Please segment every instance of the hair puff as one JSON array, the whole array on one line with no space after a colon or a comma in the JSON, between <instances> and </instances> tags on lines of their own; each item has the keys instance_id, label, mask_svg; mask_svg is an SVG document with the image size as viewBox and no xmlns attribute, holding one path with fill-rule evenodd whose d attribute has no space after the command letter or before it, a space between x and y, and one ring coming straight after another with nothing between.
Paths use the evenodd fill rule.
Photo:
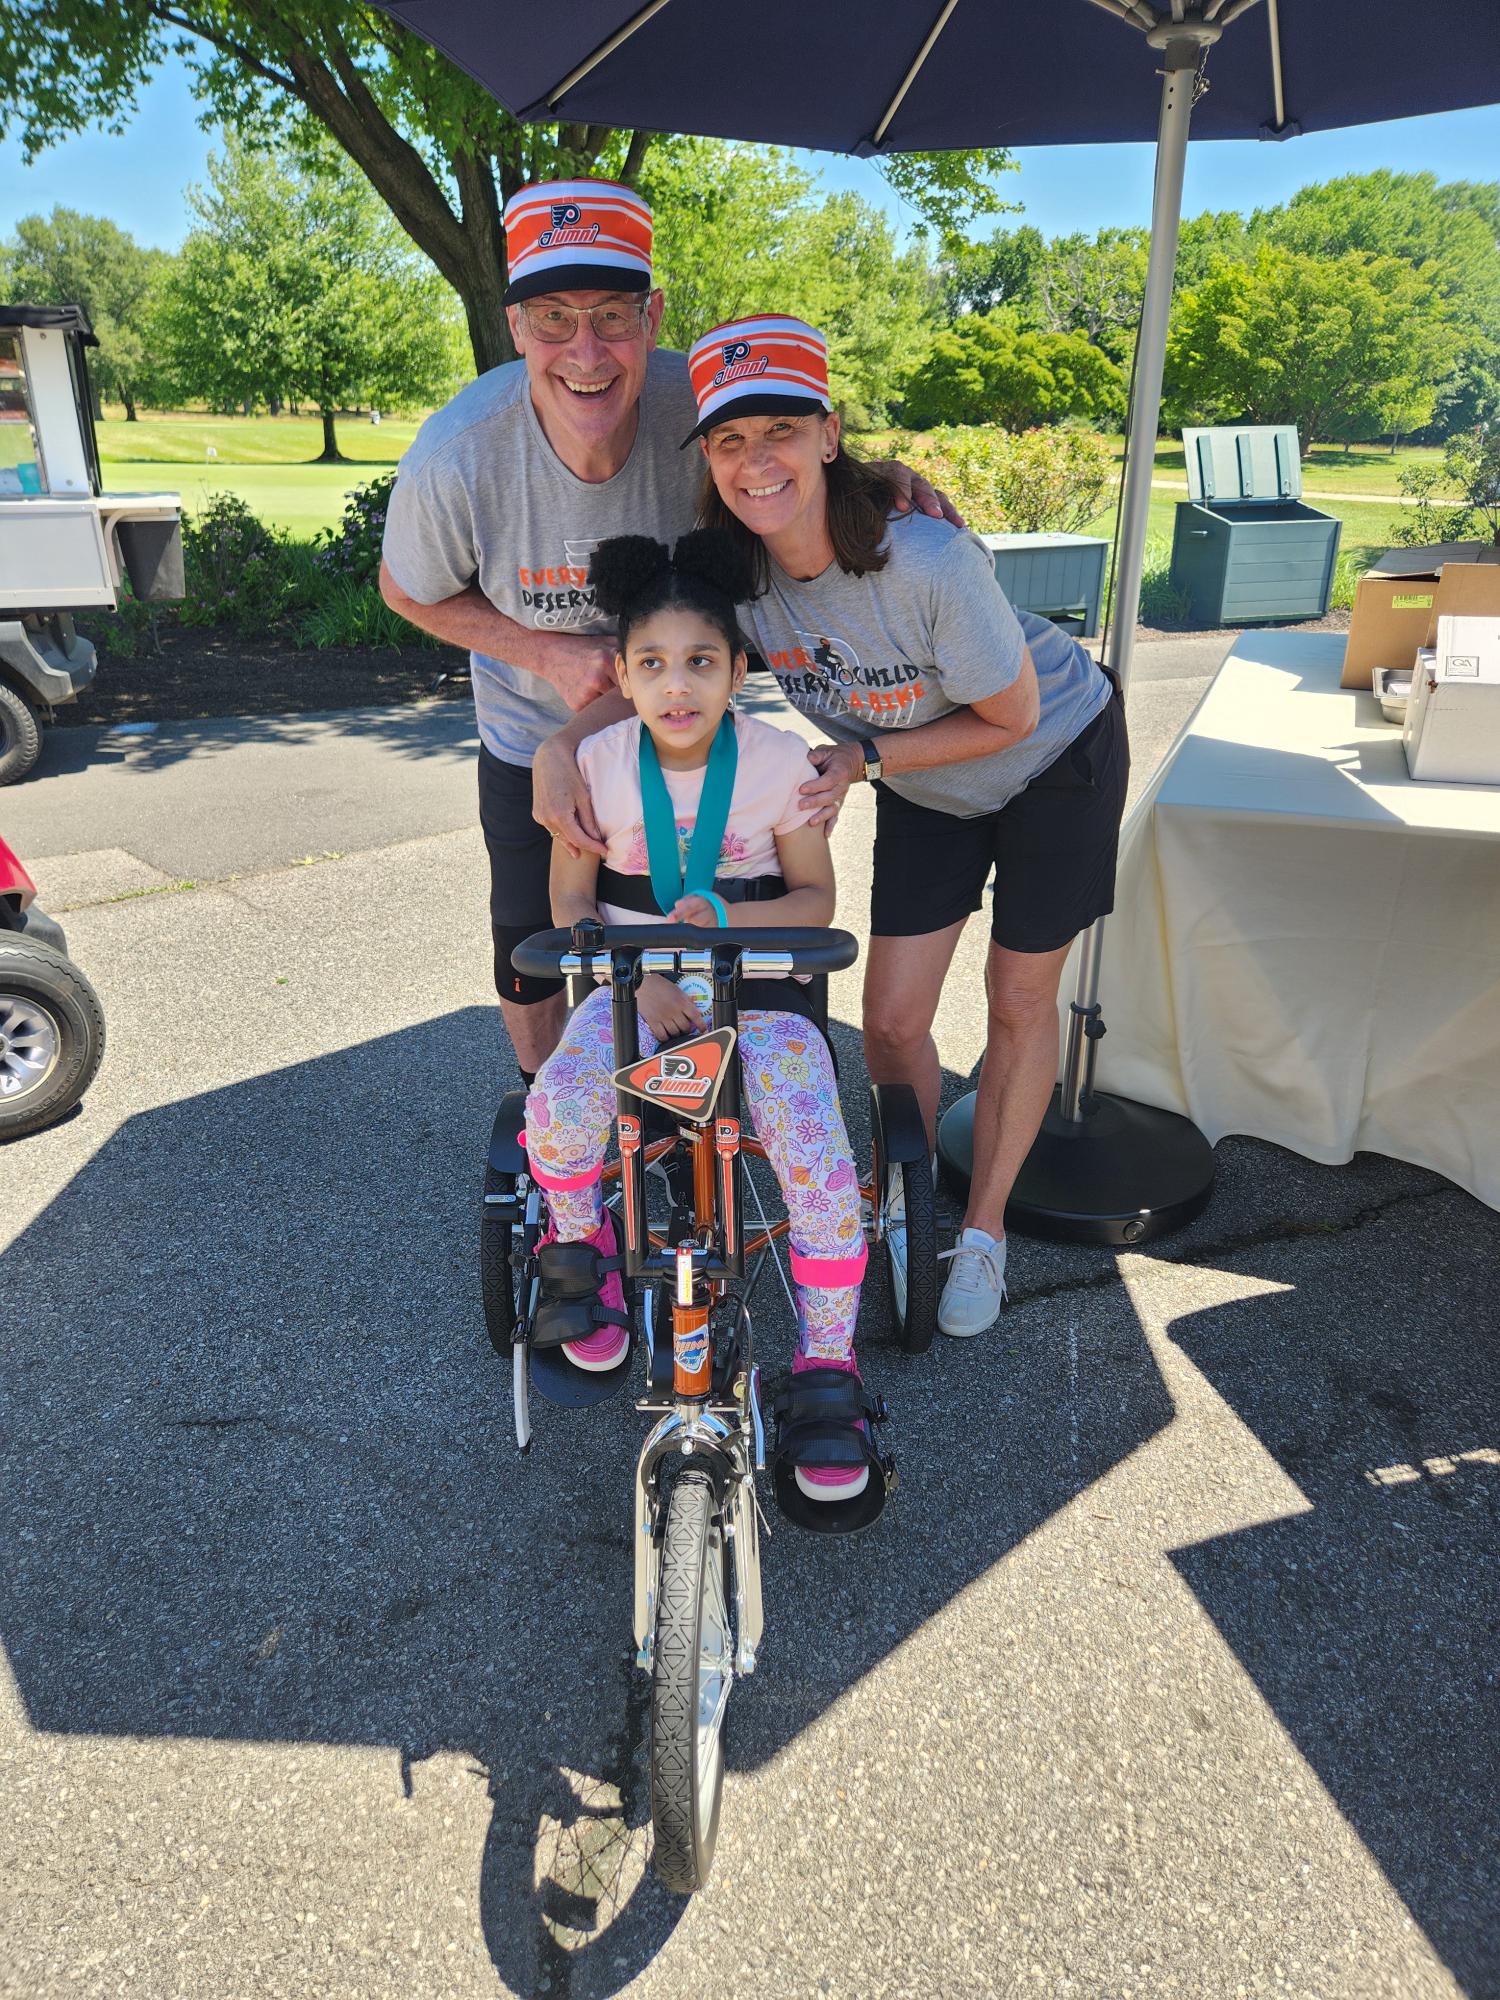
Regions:
<instances>
[{"instance_id":1,"label":"hair puff","mask_svg":"<svg viewBox=\"0 0 1500 2000\"><path fill-rule=\"evenodd\" d=\"M729 535L720 529L695 529L678 539L673 556L673 565L680 574L696 578L723 593L733 605L747 601L753 593L753 576L750 561Z\"/></svg>"},{"instance_id":2,"label":"hair puff","mask_svg":"<svg viewBox=\"0 0 1500 2000\"><path fill-rule=\"evenodd\" d=\"M671 569L672 560L666 545L652 537L628 535L614 537L601 542L593 552L590 567L590 579L598 607L606 616L619 618Z\"/></svg>"}]
</instances>

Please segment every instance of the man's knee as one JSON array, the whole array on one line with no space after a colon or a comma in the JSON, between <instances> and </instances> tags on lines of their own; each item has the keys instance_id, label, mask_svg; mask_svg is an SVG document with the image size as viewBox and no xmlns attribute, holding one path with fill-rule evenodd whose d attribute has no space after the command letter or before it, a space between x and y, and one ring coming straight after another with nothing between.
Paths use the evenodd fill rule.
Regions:
<instances>
[{"instance_id":1,"label":"man's knee","mask_svg":"<svg viewBox=\"0 0 1500 2000\"><path fill-rule=\"evenodd\" d=\"M511 954L515 946L534 933L538 926L511 927L492 925L494 945L494 977L497 994L501 999L519 1006L533 1006L563 992L565 983L560 979L536 977L518 972L511 963Z\"/></svg>"}]
</instances>

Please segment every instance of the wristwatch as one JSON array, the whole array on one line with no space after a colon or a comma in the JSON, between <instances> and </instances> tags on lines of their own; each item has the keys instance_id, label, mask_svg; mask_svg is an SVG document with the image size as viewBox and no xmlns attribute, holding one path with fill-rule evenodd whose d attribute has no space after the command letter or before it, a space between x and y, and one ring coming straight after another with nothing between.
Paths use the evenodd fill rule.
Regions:
<instances>
[{"instance_id":1,"label":"wristwatch","mask_svg":"<svg viewBox=\"0 0 1500 2000\"><path fill-rule=\"evenodd\" d=\"M883 772L881 753L875 742L867 738L856 739L863 754L865 765L864 775L869 782L873 783L881 779Z\"/></svg>"}]
</instances>

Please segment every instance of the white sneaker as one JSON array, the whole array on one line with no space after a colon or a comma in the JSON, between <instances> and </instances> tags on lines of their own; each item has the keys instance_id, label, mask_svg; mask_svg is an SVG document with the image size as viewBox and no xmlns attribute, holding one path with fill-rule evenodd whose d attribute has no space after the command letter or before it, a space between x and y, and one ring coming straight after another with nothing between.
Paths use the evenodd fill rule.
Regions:
<instances>
[{"instance_id":1,"label":"white sneaker","mask_svg":"<svg viewBox=\"0 0 1500 2000\"><path fill-rule=\"evenodd\" d=\"M947 1335L960 1338L973 1337L994 1325L1006 1296L1005 1275L1007 1239L996 1240L986 1232L975 1228L964 1228L954 1249L940 1254L939 1261L953 1262L939 1305L937 1326Z\"/></svg>"}]
</instances>

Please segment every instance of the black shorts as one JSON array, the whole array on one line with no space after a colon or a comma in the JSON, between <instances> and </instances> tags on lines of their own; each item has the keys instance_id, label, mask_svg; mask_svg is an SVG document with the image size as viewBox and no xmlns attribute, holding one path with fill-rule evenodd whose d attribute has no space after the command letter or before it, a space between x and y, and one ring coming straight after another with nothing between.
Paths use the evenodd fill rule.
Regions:
<instances>
[{"instance_id":1,"label":"black shorts","mask_svg":"<svg viewBox=\"0 0 1500 2000\"><path fill-rule=\"evenodd\" d=\"M563 990L563 981L539 979L517 973L509 962L512 948L529 934L552 928L549 878L553 842L551 834L532 818L532 781L530 768L505 763L481 744L478 768L480 818L490 863L490 914L494 951L494 980L499 997L522 1005L538 1003Z\"/></svg>"},{"instance_id":2,"label":"black shorts","mask_svg":"<svg viewBox=\"0 0 1500 2000\"><path fill-rule=\"evenodd\" d=\"M1019 952L1042 953L1062 947L1112 909L1117 848L1129 773L1129 753L1122 698L1116 693L1096 718L1006 806L993 813L965 819L913 803L878 784L871 909L871 934L890 937L927 935L961 921L981 907L984 886L994 870L992 937L997 946Z\"/></svg>"}]
</instances>

